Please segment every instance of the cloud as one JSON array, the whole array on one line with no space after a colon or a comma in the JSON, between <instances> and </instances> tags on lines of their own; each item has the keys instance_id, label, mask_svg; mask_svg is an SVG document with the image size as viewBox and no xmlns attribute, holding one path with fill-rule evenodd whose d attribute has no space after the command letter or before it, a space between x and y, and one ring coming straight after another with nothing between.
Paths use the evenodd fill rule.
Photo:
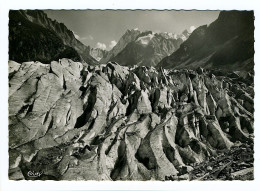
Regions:
<instances>
[{"instance_id":1,"label":"cloud","mask_svg":"<svg viewBox=\"0 0 260 191\"><path fill-rule=\"evenodd\" d=\"M88 35L83 37L80 37L76 32L72 31L76 39L81 40L94 40L93 36L92 35Z\"/></svg>"},{"instance_id":2,"label":"cloud","mask_svg":"<svg viewBox=\"0 0 260 191\"><path fill-rule=\"evenodd\" d=\"M114 40L112 40L109 45L109 48L111 49L118 43Z\"/></svg>"},{"instance_id":3,"label":"cloud","mask_svg":"<svg viewBox=\"0 0 260 191\"><path fill-rule=\"evenodd\" d=\"M195 26L191 26L189 30L191 30L188 32L192 33L196 28Z\"/></svg>"},{"instance_id":4,"label":"cloud","mask_svg":"<svg viewBox=\"0 0 260 191\"><path fill-rule=\"evenodd\" d=\"M81 38L79 39L83 40L94 40L93 36L89 35Z\"/></svg>"},{"instance_id":5,"label":"cloud","mask_svg":"<svg viewBox=\"0 0 260 191\"><path fill-rule=\"evenodd\" d=\"M104 50L106 49L106 45L104 43L98 42L96 46L96 47L101 49Z\"/></svg>"}]
</instances>

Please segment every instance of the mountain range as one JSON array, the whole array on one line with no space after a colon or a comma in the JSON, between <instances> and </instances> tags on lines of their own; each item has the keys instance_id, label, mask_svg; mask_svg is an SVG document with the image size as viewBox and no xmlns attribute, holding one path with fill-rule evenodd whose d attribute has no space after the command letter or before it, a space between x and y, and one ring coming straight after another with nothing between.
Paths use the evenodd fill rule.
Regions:
<instances>
[{"instance_id":1,"label":"mountain range","mask_svg":"<svg viewBox=\"0 0 260 191\"><path fill-rule=\"evenodd\" d=\"M75 36L73 32L67 28L64 24L48 18L47 14L40 10L11 10L9 14L9 54L10 60L21 62L34 60L48 63L53 60L57 60L61 58L68 58L77 61L83 61L92 65L96 65L100 63L105 64L110 61L115 61L119 62L123 65L147 65L156 66L164 57L169 55L179 48L180 44L186 40L189 37L190 33L186 30L180 35L169 33L155 33L151 31L142 32L137 29L127 30L116 45L109 51L84 45Z\"/></svg>"},{"instance_id":2,"label":"mountain range","mask_svg":"<svg viewBox=\"0 0 260 191\"><path fill-rule=\"evenodd\" d=\"M57 60L64 57L69 58L75 61L83 61L92 65L105 64L110 61L114 61L122 65L129 66L139 65L169 68L195 68L199 67L210 68L223 68L224 65L226 70L252 70L254 65L253 59L254 55L254 16L252 11L222 11L217 19L208 26L201 26L194 30L191 35L186 29L182 34L178 35L170 33L155 33L151 31L142 32L137 29L127 30L114 47L109 51L93 48L85 45L75 38L74 33L63 24L49 18L43 11L37 10L23 10L13 11L11 10L9 14L9 54L10 60L21 62L34 60L48 63L53 60Z\"/></svg>"},{"instance_id":3,"label":"mountain range","mask_svg":"<svg viewBox=\"0 0 260 191\"><path fill-rule=\"evenodd\" d=\"M122 37L117 45L110 51L108 55L101 60L101 63L105 64L108 61L114 61L126 66L142 65L145 66L155 66L165 57L171 54L178 49L181 43L182 43L189 37L190 33L186 30L180 35L169 33L156 33L149 31L141 32L135 29L136 30L128 30Z\"/></svg>"}]
</instances>

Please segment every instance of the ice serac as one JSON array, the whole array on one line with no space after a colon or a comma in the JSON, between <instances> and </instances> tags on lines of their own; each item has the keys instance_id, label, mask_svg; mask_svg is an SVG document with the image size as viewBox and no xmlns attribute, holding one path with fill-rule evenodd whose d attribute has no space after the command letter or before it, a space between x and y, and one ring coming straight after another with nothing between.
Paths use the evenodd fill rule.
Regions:
<instances>
[{"instance_id":1,"label":"ice serac","mask_svg":"<svg viewBox=\"0 0 260 191\"><path fill-rule=\"evenodd\" d=\"M180 48L169 56L165 57L158 65L158 67L181 69L182 68L195 69L200 66L206 68L224 69L230 71L236 70L245 71L249 71L253 69L254 65L254 15L253 11L221 11L218 18L208 26L207 25L201 26L194 30L186 41L180 45Z\"/></svg>"},{"instance_id":2,"label":"ice serac","mask_svg":"<svg viewBox=\"0 0 260 191\"><path fill-rule=\"evenodd\" d=\"M198 70L172 70L142 66L133 68L126 67L110 62L106 65L93 66L87 65L67 59L62 59L48 64L43 64L39 62L30 62L18 63L13 61L9 61L9 178L17 180L33 180L37 179L48 180L164 180L170 177L174 179L188 179L187 174L193 170L193 166L233 147L237 142L246 143L253 143L253 124L254 98L252 74L235 72L227 73L199 68ZM42 172L41 176L37 178L28 176L28 171Z\"/></svg>"}]
</instances>

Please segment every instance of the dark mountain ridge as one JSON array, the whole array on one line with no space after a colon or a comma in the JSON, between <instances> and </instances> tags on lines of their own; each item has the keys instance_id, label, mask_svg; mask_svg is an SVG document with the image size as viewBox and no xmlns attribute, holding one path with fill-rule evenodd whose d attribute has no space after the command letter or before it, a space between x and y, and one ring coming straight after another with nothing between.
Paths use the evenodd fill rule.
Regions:
<instances>
[{"instance_id":1,"label":"dark mountain ridge","mask_svg":"<svg viewBox=\"0 0 260 191\"><path fill-rule=\"evenodd\" d=\"M67 28L64 24L54 21L47 17L47 14L40 10L11 10L9 13L9 59L14 60L20 62L29 61L33 61L50 62L64 57L69 58L75 61L84 61L90 64L95 64L99 63L89 54L91 48L85 45L76 39L72 31Z\"/></svg>"},{"instance_id":2,"label":"dark mountain ridge","mask_svg":"<svg viewBox=\"0 0 260 191\"><path fill-rule=\"evenodd\" d=\"M188 40L183 43L178 50L171 55L163 59L158 65L158 67L171 68L196 68L200 66L207 68L215 68L229 70L252 70L254 65L253 61L254 53L254 16L253 11L221 11L218 19L208 26L205 25L197 28L190 36Z\"/></svg>"}]
</instances>

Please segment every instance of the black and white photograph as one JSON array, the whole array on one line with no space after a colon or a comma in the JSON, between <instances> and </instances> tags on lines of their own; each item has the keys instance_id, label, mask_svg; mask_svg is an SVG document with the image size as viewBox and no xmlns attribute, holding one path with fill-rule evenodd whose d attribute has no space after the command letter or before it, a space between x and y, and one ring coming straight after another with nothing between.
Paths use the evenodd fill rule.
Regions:
<instances>
[{"instance_id":1,"label":"black and white photograph","mask_svg":"<svg viewBox=\"0 0 260 191\"><path fill-rule=\"evenodd\" d=\"M256 22L260 14L252 8L219 8L205 7L200 9L170 6L158 9L149 5L138 8L122 8L113 4L104 8L101 4L84 7L78 4L79 9L66 6L58 8L53 6L23 6L19 4L6 10L6 37L6 58L2 63L5 67L6 98L1 98L1 111L6 111L1 115L3 138L8 141L1 144L1 160L5 160L4 181L11 185L39 185L39 189L47 189L48 184L64 183L79 191L79 184L87 185L84 189L100 189L99 185L121 185L121 187L102 186L101 190L136 189L138 185L150 184L149 190L177 189L184 185L178 183L208 185L215 182L232 185L224 188L241 190L238 185L254 183L260 176L256 173L259 161L257 128L259 121L257 117L259 105L257 98L259 91L257 67L258 54L256 34L258 30ZM52 185L53 190L63 190ZM1 67L1 80L4 75Z\"/></svg>"},{"instance_id":2,"label":"black and white photograph","mask_svg":"<svg viewBox=\"0 0 260 191\"><path fill-rule=\"evenodd\" d=\"M162 11L146 10L10 10L9 17L9 180L135 180L139 181L152 180L253 180L254 156L254 11L188 11L168 10Z\"/></svg>"}]
</instances>

